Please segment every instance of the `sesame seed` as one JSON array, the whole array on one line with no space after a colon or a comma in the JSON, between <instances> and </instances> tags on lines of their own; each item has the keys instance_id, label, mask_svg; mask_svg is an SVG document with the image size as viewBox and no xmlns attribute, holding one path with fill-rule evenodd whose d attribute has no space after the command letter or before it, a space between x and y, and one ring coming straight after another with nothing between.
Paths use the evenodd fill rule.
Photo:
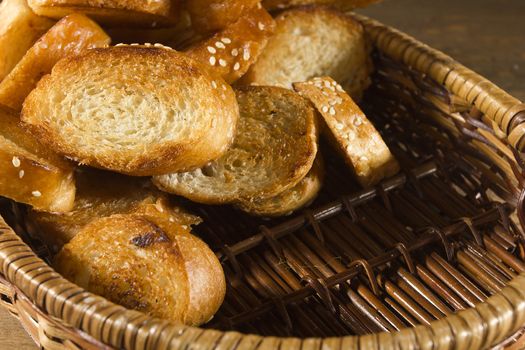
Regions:
<instances>
[{"instance_id":1,"label":"sesame seed","mask_svg":"<svg viewBox=\"0 0 525 350\"><path fill-rule=\"evenodd\" d=\"M226 85L222 85L222 90L226 91L227 90Z\"/></svg>"},{"instance_id":2,"label":"sesame seed","mask_svg":"<svg viewBox=\"0 0 525 350\"><path fill-rule=\"evenodd\" d=\"M368 158L365 156L361 156L360 159L360 161L364 162L368 161Z\"/></svg>"},{"instance_id":3,"label":"sesame seed","mask_svg":"<svg viewBox=\"0 0 525 350\"><path fill-rule=\"evenodd\" d=\"M336 81L332 81L332 85L335 86L337 85L337 82Z\"/></svg>"},{"instance_id":4,"label":"sesame seed","mask_svg":"<svg viewBox=\"0 0 525 350\"><path fill-rule=\"evenodd\" d=\"M322 91L322 94L325 96L329 96L329 95L326 91Z\"/></svg>"},{"instance_id":5,"label":"sesame seed","mask_svg":"<svg viewBox=\"0 0 525 350\"><path fill-rule=\"evenodd\" d=\"M236 62L233 68L235 72L236 71L240 69L240 66L239 62Z\"/></svg>"},{"instance_id":6,"label":"sesame seed","mask_svg":"<svg viewBox=\"0 0 525 350\"><path fill-rule=\"evenodd\" d=\"M258 3L257 4L257 8L260 9L262 8L262 6L260 2Z\"/></svg>"},{"instance_id":7,"label":"sesame seed","mask_svg":"<svg viewBox=\"0 0 525 350\"><path fill-rule=\"evenodd\" d=\"M234 48L236 49L232 49L231 54L231 55L235 57L238 56L239 52L238 49Z\"/></svg>"},{"instance_id":8,"label":"sesame seed","mask_svg":"<svg viewBox=\"0 0 525 350\"><path fill-rule=\"evenodd\" d=\"M323 114L324 113L328 112L328 106L323 106L322 109Z\"/></svg>"},{"instance_id":9,"label":"sesame seed","mask_svg":"<svg viewBox=\"0 0 525 350\"><path fill-rule=\"evenodd\" d=\"M331 86L330 82L326 81L324 81L324 86L328 88Z\"/></svg>"},{"instance_id":10,"label":"sesame seed","mask_svg":"<svg viewBox=\"0 0 525 350\"><path fill-rule=\"evenodd\" d=\"M265 29L265 25L261 22L258 22L258 27L260 31L261 29L261 31Z\"/></svg>"},{"instance_id":11,"label":"sesame seed","mask_svg":"<svg viewBox=\"0 0 525 350\"><path fill-rule=\"evenodd\" d=\"M207 49L210 53L214 54L216 53L216 49L214 47L210 46L208 46Z\"/></svg>"},{"instance_id":12,"label":"sesame seed","mask_svg":"<svg viewBox=\"0 0 525 350\"><path fill-rule=\"evenodd\" d=\"M128 45L123 43L119 43L114 46L116 47L126 46Z\"/></svg>"},{"instance_id":13,"label":"sesame seed","mask_svg":"<svg viewBox=\"0 0 525 350\"><path fill-rule=\"evenodd\" d=\"M224 59L219 59L219 65L223 67L226 67L227 63Z\"/></svg>"},{"instance_id":14,"label":"sesame seed","mask_svg":"<svg viewBox=\"0 0 525 350\"><path fill-rule=\"evenodd\" d=\"M336 101L334 100L330 100L329 103L330 106L334 106L336 103Z\"/></svg>"},{"instance_id":15,"label":"sesame seed","mask_svg":"<svg viewBox=\"0 0 525 350\"><path fill-rule=\"evenodd\" d=\"M342 89L341 85L338 84L336 87L336 90L340 92L344 92L343 87Z\"/></svg>"},{"instance_id":16,"label":"sesame seed","mask_svg":"<svg viewBox=\"0 0 525 350\"><path fill-rule=\"evenodd\" d=\"M19 177L20 179L24 177L25 173L25 171L24 170L20 170L19 173Z\"/></svg>"},{"instance_id":17,"label":"sesame seed","mask_svg":"<svg viewBox=\"0 0 525 350\"><path fill-rule=\"evenodd\" d=\"M222 42L218 41L215 43L215 46L218 48L224 49L225 47L225 46Z\"/></svg>"},{"instance_id":18,"label":"sesame seed","mask_svg":"<svg viewBox=\"0 0 525 350\"><path fill-rule=\"evenodd\" d=\"M243 59L246 61L250 59L250 53L249 49L245 48L247 49L244 49L243 55Z\"/></svg>"},{"instance_id":19,"label":"sesame seed","mask_svg":"<svg viewBox=\"0 0 525 350\"><path fill-rule=\"evenodd\" d=\"M355 126L359 126L363 123L362 122L361 118L357 117L354 119L354 124Z\"/></svg>"},{"instance_id":20,"label":"sesame seed","mask_svg":"<svg viewBox=\"0 0 525 350\"><path fill-rule=\"evenodd\" d=\"M42 195L40 191L33 191L32 194L34 197L40 197Z\"/></svg>"},{"instance_id":21,"label":"sesame seed","mask_svg":"<svg viewBox=\"0 0 525 350\"><path fill-rule=\"evenodd\" d=\"M129 45L133 46L139 46L139 44L137 43L133 43Z\"/></svg>"},{"instance_id":22,"label":"sesame seed","mask_svg":"<svg viewBox=\"0 0 525 350\"><path fill-rule=\"evenodd\" d=\"M355 133L349 133L348 132L347 137L349 141L353 141L356 137Z\"/></svg>"},{"instance_id":23,"label":"sesame seed","mask_svg":"<svg viewBox=\"0 0 525 350\"><path fill-rule=\"evenodd\" d=\"M213 56L212 55L209 59L209 63L213 66L214 66L216 62L216 58Z\"/></svg>"},{"instance_id":24,"label":"sesame seed","mask_svg":"<svg viewBox=\"0 0 525 350\"><path fill-rule=\"evenodd\" d=\"M144 43L144 46L149 47L153 46L152 45L151 43Z\"/></svg>"},{"instance_id":25,"label":"sesame seed","mask_svg":"<svg viewBox=\"0 0 525 350\"><path fill-rule=\"evenodd\" d=\"M12 163L15 168L16 168L20 167L21 163L20 159L16 156L15 155L12 159Z\"/></svg>"},{"instance_id":26,"label":"sesame seed","mask_svg":"<svg viewBox=\"0 0 525 350\"><path fill-rule=\"evenodd\" d=\"M329 112L331 115L335 115L336 113L335 109L333 108L335 107L330 107Z\"/></svg>"},{"instance_id":27,"label":"sesame seed","mask_svg":"<svg viewBox=\"0 0 525 350\"><path fill-rule=\"evenodd\" d=\"M231 43L231 39L226 37L225 38L221 38L221 41L226 44L230 44Z\"/></svg>"},{"instance_id":28,"label":"sesame seed","mask_svg":"<svg viewBox=\"0 0 525 350\"><path fill-rule=\"evenodd\" d=\"M217 83L214 81L212 81L211 84L214 89L218 88L217 87Z\"/></svg>"},{"instance_id":29,"label":"sesame seed","mask_svg":"<svg viewBox=\"0 0 525 350\"><path fill-rule=\"evenodd\" d=\"M344 126L342 123L336 123L335 128L338 130L342 130Z\"/></svg>"}]
</instances>

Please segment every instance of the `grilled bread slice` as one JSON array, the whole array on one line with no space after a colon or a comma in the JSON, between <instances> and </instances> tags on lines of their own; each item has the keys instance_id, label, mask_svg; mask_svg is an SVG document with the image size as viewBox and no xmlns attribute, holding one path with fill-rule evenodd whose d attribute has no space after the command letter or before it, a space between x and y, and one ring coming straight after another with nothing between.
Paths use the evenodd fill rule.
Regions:
<instances>
[{"instance_id":1,"label":"grilled bread slice","mask_svg":"<svg viewBox=\"0 0 525 350\"><path fill-rule=\"evenodd\" d=\"M256 6L260 3L260 0L192 0L186 2L185 7L189 13L193 27L200 33L210 33L219 31L231 24L235 22L248 11Z\"/></svg>"},{"instance_id":2,"label":"grilled bread slice","mask_svg":"<svg viewBox=\"0 0 525 350\"><path fill-rule=\"evenodd\" d=\"M77 56L64 58L55 65L51 74L43 78L25 101L21 118L29 130L51 148L81 163L130 175L145 176L195 169L222 155L232 142L238 117L238 107L233 90L219 78L209 75L199 63L180 53L166 48L131 46L124 46L89 50Z\"/></svg>"},{"instance_id":3,"label":"grilled bread slice","mask_svg":"<svg viewBox=\"0 0 525 350\"><path fill-rule=\"evenodd\" d=\"M145 312L157 317L188 325L199 325L209 320L218 309L224 298L226 285L223 270L216 256L205 243L191 234L188 227L165 219L164 212L157 211L157 216L153 207L147 214L118 214L93 221L78 233L62 250L56 257L54 264L55 269L76 284L123 306Z\"/></svg>"},{"instance_id":4,"label":"grilled bread slice","mask_svg":"<svg viewBox=\"0 0 525 350\"><path fill-rule=\"evenodd\" d=\"M38 81L45 75L50 73L52 68L61 58L78 54L83 50L95 47L103 47L109 45L110 39L102 29L94 22L82 14L72 14L60 20L31 47L12 71L0 84L0 103L16 110L21 110L23 102L27 96L35 87Z\"/></svg>"},{"instance_id":5,"label":"grilled bread slice","mask_svg":"<svg viewBox=\"0 0 525 350\"><path fill-rule=\"evenodd\" d=\"M83 13L94 19L99 23L111 25L136 24L151 26L156 26L171 25L176 21L177 7L177 1L165 0L148 1L140 0L132 0L128 1L116 0L27 0L28 4L36 14L52 18L59 19L73 13Z\"/></svg>"},{"instance_id":6,"label":"grilled bread slice","mask_svg":"<svg viewBox=\"0 0 525 350\"><path fill-rule=\"evenodd\" d=\"M275 25L273 18L261 7L255 7L249 11L235 22L210 38L199 43L186 51L188 55L200 61L216 74L220 76L229 83L233 82L243 75L248 69L257 59L262 52L267 43L269 37L272 35Z\"/></svg>"},{"instance_id":7,"label":"grilled bread slice","mask_svg":"<svg viewBox=\"0 0 525 350\"><path fill-rule=\"evenodd\" d=\"M75 196L74 168L72 164L50 151L20 127L18 115L7 107L0 106L0 167L2 171L0 177L0 195L22 203L28 204L39 210L54 212L66 212L72 209Z\"/></svg>"},{"instance_id":8,"label":"grilled bread slice","mask_svg":"<svg viewBox=\"0 0 525 350\"><path fill-rule=\"evenodd\" d=\"M53 251L58 251L64 244L68 242L85 226L92 221L101 218L110 216L114 214L119 214L136 212L148 204L153 204L159 206L159 208L168 207L166 196L152 186L150 182L144 178L130 177L103 171L85 169L76 173L77 192L73 209L67 213L49 213L33 210L28 213L28 218L33 227L33 231L37 232ZM177 208L169 210L177 212L174 220L182 220L180 224L189 225L200 223L200 219Z\"/></svg>"},{"instance_id":9,"label":"grilled bread slice","mask_svg":"<svg viewBox=\"0 0 525 350\"><path fill-rule=\"evenodd\" d=\"M296 185L310 170L317 151L317 130L315 122L315 112L308 101L292 91L276 87L246 87L236 91L240 112L238 132L232 147L220 158L211 162L204 167L191 172L177 173L155 177L153 182L162 190L183 196L194 201L209 204L217 204L233 202L245 198L274 196Z\"/></svg>"},{"instance_id":10,"label":"grilled bread slice","mask_svg":"<svg viewBox=\"0 0 525 350\"><path fill-rule=\"evenodd\" d=\"M319 152L310 171L298 184L276 196L268 198L254 198L247 200L241 200L234 205L238 208L253 215L269 217L275 217L287 215L310 204L315 198L321 189L324 176L324 168L322 158Z\"/></svg>"},{"instance_id":11,"label":"grilled bread slice","mask_svg":"<svg viewBox=\"0 0 525 350\"><path fill-rule=\"evenodd\" d=\"M263 0L262 2L263 6L269 10L276 10L299 6L304 5L323 5L333 7L341 10L346 11L352 10L356 8L361 8L373 3L378 2L382 0Z\"/></svg>"},{"instance_id":12,"label":"grilled bread slice","mask_svg":"<svg viewBox=\"0 0 525 350\"><path fill-rule=\"evenodd\" d=\"M364 187L368 187L374 185L384 178L391 176L399 171L399 165L376 129L361 110L336 81L328 77L312 78L308 82L294 83L295 90L312 101L322 116L326 126L325 130L330 139L342 153L347 163L353 170L359 183Z\"/></svg>"},{"instance_id":13,"label":"grilled bread slice","mask_svg":"<svg viewBox=\"0 0 525 350\"><path fill-rule=\"evenodd\" d=\"M275 34L269 40L264 51L256 62L242 78L241 84L266 85L273 85L291 88L293 82L301 82L316 76L331 76L342 85L354 99L359 99L363 91L369 84L369 76L372 67L369 55L369 47L365 39L364 32L362 25L346 15L335 10L319 7L304 7L288 10L277 16Z\"/></svg>"},{"instance_id":14,"label":"grilled bread slice","mask_svg":"<svg viewBox=\"0 0 525 350\"><path fill-rule=\"evenodd\" d=\"M36 15L27 4L27 0L3 0L0 4L0 82L13 69L26 52L42 34L43 34L56 22L48 18Z\"/></svg>"}]
</instances>

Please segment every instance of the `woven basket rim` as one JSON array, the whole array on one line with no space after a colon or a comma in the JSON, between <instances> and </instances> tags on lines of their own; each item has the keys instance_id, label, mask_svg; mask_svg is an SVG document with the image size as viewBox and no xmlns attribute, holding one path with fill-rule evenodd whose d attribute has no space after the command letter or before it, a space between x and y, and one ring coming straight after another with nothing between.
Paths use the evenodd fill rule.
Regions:
<instances>
[{"instance_id":1,"label":"woven basket rim","mask_svg":"<svg viewBox=\"0 0 525 350\"><path fill-rule=\"evenodd\" d=\"M396 348L407 339L415 339L423 347L449 342L454 338L467 342L471 348L496 344L514 333L525 324L525 272L515 278L500 292L474 307L433 322L429 326L422 325L395 332L333 338L279 338L220 331L172 324L114 304L101 297L88 292L66 280L39 258L33 252L0 217L0 272L17 293L31 301L38 310L51 319L61 320L79 332L81 337L116 347L143 348L181 348L189 344L198 345L203 348L229 347L242 348L274 348L278 346L299 347L308 344L320 349L322 345L342 347L354 345L366 348ZM525 105L492 83L441 52L432 48L397 30L360 15L349 14L364 25L368 34L379 49L388 55L425 74L474 105L492 121L506 137L510 145L518 150L521 145L525 131L521 123L513 122L525 113ZM525 228L523 219L525 192L523 188L517 208L522 228ZM95 318L102 322L90 322ZM36 275L41 283L35 282ZM56 291L59 285L62 292ZM102 315L103 310L109 317Z\"/></svg>"}]
</instances>

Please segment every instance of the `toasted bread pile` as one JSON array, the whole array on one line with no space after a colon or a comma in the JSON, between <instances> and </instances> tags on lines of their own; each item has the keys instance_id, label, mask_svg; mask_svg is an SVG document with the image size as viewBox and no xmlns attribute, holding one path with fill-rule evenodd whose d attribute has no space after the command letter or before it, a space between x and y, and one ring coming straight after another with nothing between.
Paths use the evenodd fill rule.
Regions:
<instances>
[{"instance_id":1,"label":"toasted bread pile","mask_svg":"<svg viewBox=\"0 0 525 350\"><path fill-rule=\"evenodd\" d=\"M125 0L3 0L0 4L0 166L0 195L28 206L27 226L55 252L54 267L71 281L116 303L176 322L197 326L208 321L222 304L226 287L222 266L210 248L190 231L201 219L187 211L181 203L194 202L196 206L226 205L254 216L274 217L288 215L314 202L326 177L319 142L323 137L350 167L358 184L368 188L399 171L398 163L374 126L357 105L369 83L372 66L369 46L362 26L341 10L362 6L374 0L165 0L149 1Z\"/></svg>"}]
</instances>

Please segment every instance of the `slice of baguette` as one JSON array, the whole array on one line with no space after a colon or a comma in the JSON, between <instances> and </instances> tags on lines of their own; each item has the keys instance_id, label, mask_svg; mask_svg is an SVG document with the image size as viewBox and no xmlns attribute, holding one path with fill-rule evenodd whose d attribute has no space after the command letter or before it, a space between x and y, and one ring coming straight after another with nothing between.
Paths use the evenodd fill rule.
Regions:
<instances>
[{"instance_id":1,"label":"slice of baguette","mask_svg":"<svg viewBox=\"0 0 525 350\"><path fill-rule=\"evenodd\" d=\"M77 56L64 58L55 65L51 74L43 78L25 101L21 118L29 130L51 148L81 163L130 175L148 176L195 169L222 155L232 142L238 115L238 107L233 90L219 78L210 76L199 63L184 55L168 48L128 46L99 49L91 49Z\"/></svg>"},{"instance_id":2,"label":"slice of baguette","mask_svg":"<svg viewBox=\"0 0 525 350\"><path fill-rule=\"evenodd\" d=\"M304 5L324 5L336 8L345 11L354 10L352 9L365 7L373 3L379 2L382 0L263 0L262 2L263 6L269 10L276 10L299 6Z\"/></svg>"},{"instance_id":3,"label":"slice of baguette","mask_svg":"<svg viewBox=\"0 0 525 350\"><path fill-rule=\"evenodd\" d=\"M295 90L312 101L322 116L326 126L326 131L332 141L343 154L347 163L353 170L359 183L365 188L376 184L384 178L391 176L399 171L399 165L376 129L352 99L348 96L337 82L329 77L312 78L306 82L293 84Z\"/></svg>"},{"instance_id":4,"label":"slice of baguette","mask_svg":"<svg viewBox=\"0 0 525 350\"><path fill-rule=\"evenodd\" d=\"M40 36L48 30L55 22L48 18L36 15L27 4L26 0L3 0L0 4L0 82L13 69L26 52Z\"/></svg>"},{"instance_id":5,"label":"slice of baguette","mask_svg":"<svg viewBox=\"0 0 525 350\"><path fill-rule=\"evenodd\" d=\"M108 46L110 42L110 38L106 34L97 24L82 14L72 14L60 20L33 45L7 77L0 84L0 103L16 110L21 110L23 102L27 96L35 87L38 81L45 75L50 73L52 68L61 58L73 55L77 55L85 49Z\"/></svg>"},{"instance_id":6,"label":"slice of baguette","mask_svg":"<svg viewBox=\"0 0 525 350\"><path fill-rule=\"evenodd\" d=\"M66 212L72 209L75 195L74 166L42 145L35 139L25 132L20 126L17 114L6 107L0 105L0 167L2 171L0 177L0 195L22 203L28 204L39 210L54 212Z\"/></svg>"},{"instance_id":7,"label":"slice of baguette","mask_svg":"<svg viewBox=\"0 0 525 350\"><path fill-rule=\"evenodd\" d=\"M143 178L129 177L113 173L94 170L85 170L77 173L77 193L72 211L65 213L48 213L32 210L28 214L28 221L32 223L33 231L39 234L45 243L55 251L57 251L68 242L85 226L93 220L117 214L130 213L142 210L148 205L153 205L161 209L169 207L166 196L152 187L149 181ZM165 212L176 213L173 219L184 225L190 225L199 223L201 219L175 208Z\"/></svg>"},{"instance_id":8,"label":"slice of baguette","mask_svg":"<svg viewBox=\"0 0 525 350\"><path fill-rule=\"evenodd\" d=\"M260 0L191 0L186 2L185 7L189 13L193 27L200 33L211 33L219 31L231 24L235 22L248 11L260 3Z\"/></svg>"},{"instance_id":9,"label":"slice of baguette","mask_svg":"<svg viewBox=\"0 0 525 350\"><path fill-rule=\"evenodd\" d=\"M257 59L262 52L267 43L269 37L272 35L275 25L273 18L261 7L256 7L248 11L245 15L229 26L206 40L197 44L186 51L188 55L200 61L216 74L220 75L223 79L229 83L233 82L242 76Z\"/></svg>"},{"instance_id":10,"label":"slice of baguette","mask_svg":"<svg viewBox=\"0 0 525 350\"><path fill-rule=\"evenodd\" d=\"M276 196L268 198L254 198L247 200L241 200L234 205L238 208L253 215L269 217L275 217L287 215L310 204L315 198L321 189L324 176L324 168L322 158L319 152L310 171L298 184L291 188Z\"/></svg>"},{"instance_id":11,"label":"slice of baguette","mask_svg":"<svg viewBox=\"0 0 525 350\"><path fill-rule=\"evenodd\" d=\"M205 243L190 233L189 228L176 222L166 220L163 212L154 213L153 209L147 214L118 214L93 221L81 230L62 250L56 257L54 263L55 269L76 284L125 307L138 310L160 318L188 325L199 325L209 320L218 309L224 298L226 287L223 270L216 256Z\"/></svg>"},{"instance_id":12,"label":"slice of baguette","mask_svg":"<svg viewBox=\"0 0 525 350\"><path fill-rule=\"evenodd\" d=\"M155 27L158 26L171 25L176 22L177 14L177 1L165 0L147 1L141 0L131 0L127 1L117 0L27 0L28 4L36 14L52 18L59 19L73 13L82 13L94 19L99 23L110 25L136 24Z\"/></svg>"},{"instance_id":13,"label":"slice of baguette","mask_svg":"<svg viewBox=\"0 0 525 350\"><path fill-rule=\"evenodd\" d=\"M372 67L371 60L369 56L369 47L365 39L364 32L362 25L351 18L335 10L321 7L302 7L288 10L277 16L275 34L269 40L264 51L255 63L243 77L239 83L257 85L273 85L291 88L293 82L304 81L316 76L331 76L342 85L354 99L359 99L364 89L370 84L369 77Z\"/></svg>"},{"instance_id":14,"label":"slice of baguette","mask_svg":"<svg viewBox=\"0 0 525 350\"><path fill-rule=\"evenodd\" d=\"M315 122L315 112L308 101L292 91L276 87L246 87L236 91L240 112L239 129L233 145L222 157L195 171L183 173L177 173L155 177L153 182L162 190L183 196L194 201L209 204L217 204L233 202L245 198L274 196L296 185L310 170L317 151L317 130Z\"/></svg>"}]
</instances>

